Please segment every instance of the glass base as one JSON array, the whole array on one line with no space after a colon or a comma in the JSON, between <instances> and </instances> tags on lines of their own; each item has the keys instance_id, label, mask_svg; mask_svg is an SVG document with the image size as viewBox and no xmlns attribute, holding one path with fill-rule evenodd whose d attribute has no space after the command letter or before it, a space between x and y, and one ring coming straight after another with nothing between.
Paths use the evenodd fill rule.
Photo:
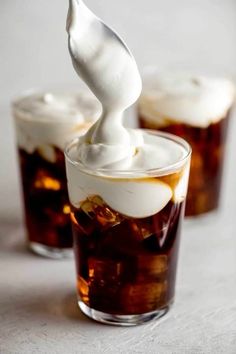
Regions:
<instances>
[{"instance_id":1,"label":"glass base","mask_svg":"<svg viewBox=\"0 0 236 354\"><path fill-rule=\"evenodd\" d=\"M171 306L171 304L168 305L164 308L154 311L142 314L132 315L120 315L110 314L95 310L91 308L81 301L78 301L79 308L80 308L82 312L90 318L98 322L100 322L106 324L120 326L131 326L140 325L146 322L152 321L152 320L161 318L163 316L168 312Z\"/></svg>"},{"instance_id":2,"label":"glass base","mask_svg":"<svg viewBox=\"0 0 236 354\"><path fill-rule=\"evenodd\" d=\"M73 249L71 248L63 248L65 249L50 247L39 243L33 242L29 242L29 246L30 250L39 255L45 257L53 259L59 259L72 258L73 256Z\"/></svg>"}]
</instances>

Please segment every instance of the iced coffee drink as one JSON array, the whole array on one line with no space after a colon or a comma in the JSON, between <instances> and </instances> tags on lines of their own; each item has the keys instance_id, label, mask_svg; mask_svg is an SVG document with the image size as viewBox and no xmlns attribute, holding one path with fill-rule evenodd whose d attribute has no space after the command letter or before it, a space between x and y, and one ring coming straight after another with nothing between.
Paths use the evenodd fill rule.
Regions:
<instances>
[{"instance_id":1,"label":"iced coffee drink","mask_svg":"<svg viewBox=\"0 0 236 354\"><path fill-rule=\"evenodd\" d=\"M141 132L146 143L156 147L165 150L165 155L171 158L171 164L166 162L157 169L117 171L109 169L105 170L92 170L87 168L77 158L77 141L73 142L67 149L66 157L69 195L72 207L71 213L77 274L77 288L79 305L84 313L98 320L131 325L161 316L168 310L174 299L176 273L181 224L184 211L188 178L190 149L187 143L171 135Z\"/></svg>"},{"instance_id":2,"label":"iced coffee drink","mask_svg":"<svg viewBox=\"0 0 236 354\"><path fill-rule=\"evenodd\" d=\"M189 145L180 138L169 134L152 132L136 129L126 129L123 124L123 111L137 100L141 91L141 79L133 56L120 38L102 22L80 1L71 0L68 18L69 49L74 68L102 104L103 110L101 116L85 135L70 143L66 149L66 166L73 232L77 275L78 302L81 309L86 315L98 321L120 325L136 325L161 316L167 312L174 299L174 293L181 223L183 214L187 187L191 151Z\"/></svg>"},{"instance_id":3,"label":"iced coffee drink","mask_svg":"<svg viewBox=\"0 0 236 354\"><path fill-rule=\"evenodd\" d=\"M139 123L141 128L156 129L175 134L187 140L192 148L192 154L189 184L186 207L186 216L192 216L199 215L217 209L219 205L222 176L225 157L225 148L230 114L234 99L234 88L232 83L225 79L217 79L199 76L164 74L159 74L152 70L146 77L143 92L139 101L138 108Z\"/></svg>"},{"instance_id":4,"label":"iced coffee drink","mask_svg":"<svg viewBox=\"0 0 236 354\"><path fill-rule=\"evenodd\" d=\"M70 209L67 190L64 155L63 150L67 141L81 134L85 133L100 113L100 106L98 101L87 91L77 93L47 92L31 92L17 99L13 104L13 111L15 123L22 183L25 212L25 221L29 247L38 254L58 258L69 256L72 252L72 237L70 221Z\"/></svg>"}]
</instances>

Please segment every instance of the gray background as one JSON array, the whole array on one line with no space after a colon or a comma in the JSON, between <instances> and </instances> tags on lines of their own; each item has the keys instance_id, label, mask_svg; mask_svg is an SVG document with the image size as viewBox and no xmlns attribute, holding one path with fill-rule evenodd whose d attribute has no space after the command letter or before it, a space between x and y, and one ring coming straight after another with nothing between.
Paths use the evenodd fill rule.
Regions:
<instances>
[{"instance_id":1,"label":"gray background","mask_svg":"<svg viewBox=\"0 0 236 354\"><path fill-rule=\"evenodd\" d=\"M163 320L128 329L103 326L89 320L79 312L76 304L74 261L55 261L40 258L25 251L24 233L21 221L21 213L13 127L10 111L10 101L16 95L29 87L52 86L72 83L77 85L78 80L72 68L67 49L67 37L65 31L65 21L68 3L64 0L0 0L0 209L0 354L56 353L61 354L105 353L193 354L236 354L236 242L235 233L236 171L235 156L236 146L234 118L231 122L224 183L222 209L219 213L184 223L179 262L176 300L173 309ZM162 68L172 68L187 69L236 77L236 0L151 0L147 1L133 0L87 0L88 4L123 36L133 52L141 69L150 63Z\"/></svg>"},{"instance_id":2,"label":"gray background","mask_svg":"<svg viewBox=\"0 0 236 354\"><path fill-rule=\"evenodd\" d=\"M99 0L88 0L87 4L101 17L121 34L126 41L136 57L140 69L149 64L154 64L161 68L182 69L196 70L200 72L234 75L236 68L236 0L150 0L146 1L136 0L121 0L117 1ZM20 213L19 191L14 144L14 137L9 105L12 98L23 90L33 87L52 86L79 82L72 68L67 49L67 36L65 30L65 24L68 2L60 0L42 0L38 1L20 0L0 0L0 7L0 135L0 194L1 198L0 209L0 215L5 218L12 216L19 217Z\"/></svg>"}]
</instances>

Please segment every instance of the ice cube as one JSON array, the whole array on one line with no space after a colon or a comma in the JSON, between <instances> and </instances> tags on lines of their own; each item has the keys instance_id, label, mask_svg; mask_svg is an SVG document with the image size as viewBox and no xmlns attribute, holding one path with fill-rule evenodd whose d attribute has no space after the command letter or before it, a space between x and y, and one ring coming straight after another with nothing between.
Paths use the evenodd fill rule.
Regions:
<instances>
[{"instance_id":1,"label":"ice cube","mask_svg":"<svg viewBox=\"0 0 236 354\"><path fill-rule=\"evenodd\" d=\"M122 220L118 213L114 212L107 207L103 207L97 207L96 212L96 216L97 220L101 226L106 227L112 227L120 223Z\"/></svg>"},{"instance_id":2,"label":"ice cube","mask_svg":"<svg viewBox=\"0 0 236 354\"><path fill-rule=\"evenodd\" d=\"M98 222L102 228L106 228L114 226L120 223L123 219L121 215L110 208L104 202L101 197L97 196L93 196L88 198L90 203L91 203L93 211Z\"/></svg>"},{"instance_id":3,"label":"ice cube","mask_svg":"<svg viewBox=\"0 0 236 354\"><path fill-rule=\"evenodd\" d=\"M117 222L109 225L112 225L112 227L108 227L103 233L102 244L103 249L107 254L118 257L126 258L136 256L142 249L142 240L139 233L135 232L134 227L132 220L128 219L123 219L125 220Z\"/></svg>"},{"instance_id":4,"label":"ice cube","mask_svg":"<svg viewBox=\"0 0 236 354\"><path fill-rule=\"evenodd\" d=\"M164 280L166 277L166 275L168 267L168 259L166 255L158 255L142 254L144 255L139 255L137 258L137 280L140 281L145 281L143 282L158 280Z\"/></svg>"},{"instance_id":5,"label":"ice cube","mask_svg":"<svg viewBox=\"0 0 236 354\"><path fill-rule=\"evenodd\" d=\"M85 234L88 236L90 236L92 234L96 227L96 225L87 214L80 209L76 211L75 211L70 214L72 222L74 228L81 233Z\"/></svg>"},{"instance_id":6,"label":"ice cube","mask_svg":"<svg viewBox=\"0 0 236 354\"><path fill-rule=\"evenodd\" d=\"M95 213L92 202L91 202L87 199L81 203L80 207L83 212L92 219L95 217Z\"/></svg>"},{"instance_id":7,"label":"ice cube","mask_svg":"<svg viewBox=\"0 0 236 354\"><path fill-rule=\"evenodd\" d=\"M96 195L92 196L88 198L91 202L92 203L96 206L94 207L99 206L104 206L104 204L105 204L103 200L100 196Z\"/></svg>"},{"instance_id":8,"label":"ice cube","mask_svg":"<svg viewBox=\"0 0 236 354\"><path fill-rule=\"evenodd\" d=\"M102 228L111 227L120 223L120 222L123 218L116 212L110 209L99 196L91 196L86 199L86 200L82 202L80 206L83 211L92 219L95 219Z\"/></svg>"},{"instance_id":9,"label":"ice cube","mask_svg":"<svg viewBox=\"0 0 236 354\"><path fill-rule=\"evenodd\" d=\"M92 257L88 260L89 273L89 277L91 281L101 283L99 284L103 286L107 283L114 283L112 282L118 283L120 280L121 275L123 271L123 266L122 262L117 261L113 261L105 259L99 259Z\"/></svg>"},{"instance_id":10,"label":"ice cube","mask_svg":"<svg viewBox=\"0 0 236 354\"><path fill-rule=\"evenodd\" d=\"M121 281L124 266L122 262L118 261L113 261L109 259L100 259L92 257L88 260L89 268L89 296L90 306L95 308L101 311L108 312L120 309L119 308L119 300Z\"/></svg>"},{"instance_id":11,"label":"ice cube","mask_svg":"<svg viewBox=\"0 0 236 354\"><path fill-rule=\"evenodd\" d=\"M89 288L88 284L85 279L79 276L77 282L77 286L78 292L82 300L86 303L87 303L89 299L88 296L89 292Z\"/></svg>"},{"instance_id":12,"label":"ice cube","mask_svg":"<svg viewBox=\"0 0 236 354\"><path fill-rule=\"evenodd\" d=\"M38 169L34 181L34 188L37 189L44 189L48 190L57 191L61 189L61 182L57 179L50 175L46 169L44 169L40 168L42 169Z\"/></svg>"},{"instance_id":13,"label":"ice cube","mask_svg":"<svg viewBox=\"0 0 236 354\"><path fill-rule=\"evenodd\" d=\"M135 314L148 312L156 310L159 306L164 306L166 301L167 285L167 280L162 282L152 282L146 283L142 282L134 284L126 284L123 288L121 294L121 306L124 312L131 314Z\"/></svg>"},{"instance_id":14,"label":"ice cube","mask_svg":"<svg viewBox=\"0 0 236 354\"><path fill-rule=\"evenodd\" d=\"M154 232L154 228L152 223L151 218L146 218L144 219L131 219L130 224L133 231L136 235L136 238L140 240L141 241L151 236Z\"/></svg>"}]
</instances>

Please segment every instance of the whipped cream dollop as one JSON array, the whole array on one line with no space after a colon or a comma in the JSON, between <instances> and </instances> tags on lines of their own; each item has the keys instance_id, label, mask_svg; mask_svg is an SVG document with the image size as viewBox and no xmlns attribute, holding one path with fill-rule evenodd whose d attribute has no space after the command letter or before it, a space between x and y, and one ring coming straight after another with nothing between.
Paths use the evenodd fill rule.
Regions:
<instances>
[{"instance_id":1,"label":"whipped cream dollop","mask_svg":"<svg viewBox=\"0 0 236 354\"><path fill-rule=\"evenodd\" d=\"M138 99L141 91L141 78L135 60L124 42L106 25L89 10L81 0L70 0L70 4L67 22L69 49L75 70L102 104L102 113L100 117L84 136L79 138L66 152L67 156L66 165L68 180L68 190L71 203L78 209L87 198L98 195L111 208L126 216L133 217L145 217L153 215L163 209L170 200L181 202L186 196L189 161L185 160L189 152L183 143L137 129L126 129L123 124L123 112ZM167 181L156 178L156 173L151 170L165 167L169 170L162 172L170 175ZM177 170L177 175L174 185L171 180L175 180L173 176Z\"/></svg>"},{"instance_id":2,"label":"whipped cream dollop","mask_svg":"<svg viewBox=\"0 0 236 354\"><path fill-rule=\"evenodd\" d=\"M85 90L82 90L77 92L68 90L68 91L37 92L29 91L24 95L15 100L12 108L19 118L27 120L53 121L57 122L60 121L74 121L82 123L86 121L91 122L97 119L101 112L101 108L99 103L92 94L91 94Z\"/></svg>"},{"instance_id":3,"label":"whipped cream dollop","mask_svg":"<svg viewBox=\"0 0 236 354\"><path fill-rule=\"evenodd\" d=\"M204 128L223 119L232 105L235 98L235 88L233 84L230 80L223 78L215 78L197 75L193 75L180 73L159 73L154 70L150 70L145 77L143 91L139 101L139 112L142 118L160 127L166 126L172 123L184 123L196 127Z\"/></svg>"},{"instance_id":4,"label":"whipped cream dollop","mask_svg":"<svg viewBox=\"0 0 236 354\"><path fill-rule=\"evenodd\" d=\"M67 142L79 135L84 135L93 122L97 120L101 113L101 105L97 99L87 90L73 91L59 92L55 91L49 92L34 92L30 91L25 94L14 101L13 106L13 113L15 118L16 134L18 146L26 151L30 153L39 148L43 151L46 158L52 162L54 158L53 147L57 147L63 151Z\"/></svg>"},{"instance_id":5,"label":"whipped cream dollop","mask_svg":"<svg viewBox=\"0 0 236 354\"><path fill-rule=\"evenodd\" d=\"M134 58L129 50L120 37L89 10L81 0L70 0L70 4L67 21L68 43L73 65L78 74L102 104L103 112L98 120L79 141L76 158L89 168L107 168L120 170L156 168L178 161L180 156L184 152L172 142L167 143L164 139L155 139L139 130L127 129L123 126L123 112L137 100L141 92L141 78Z\"/></svg>"}]
</instances>

